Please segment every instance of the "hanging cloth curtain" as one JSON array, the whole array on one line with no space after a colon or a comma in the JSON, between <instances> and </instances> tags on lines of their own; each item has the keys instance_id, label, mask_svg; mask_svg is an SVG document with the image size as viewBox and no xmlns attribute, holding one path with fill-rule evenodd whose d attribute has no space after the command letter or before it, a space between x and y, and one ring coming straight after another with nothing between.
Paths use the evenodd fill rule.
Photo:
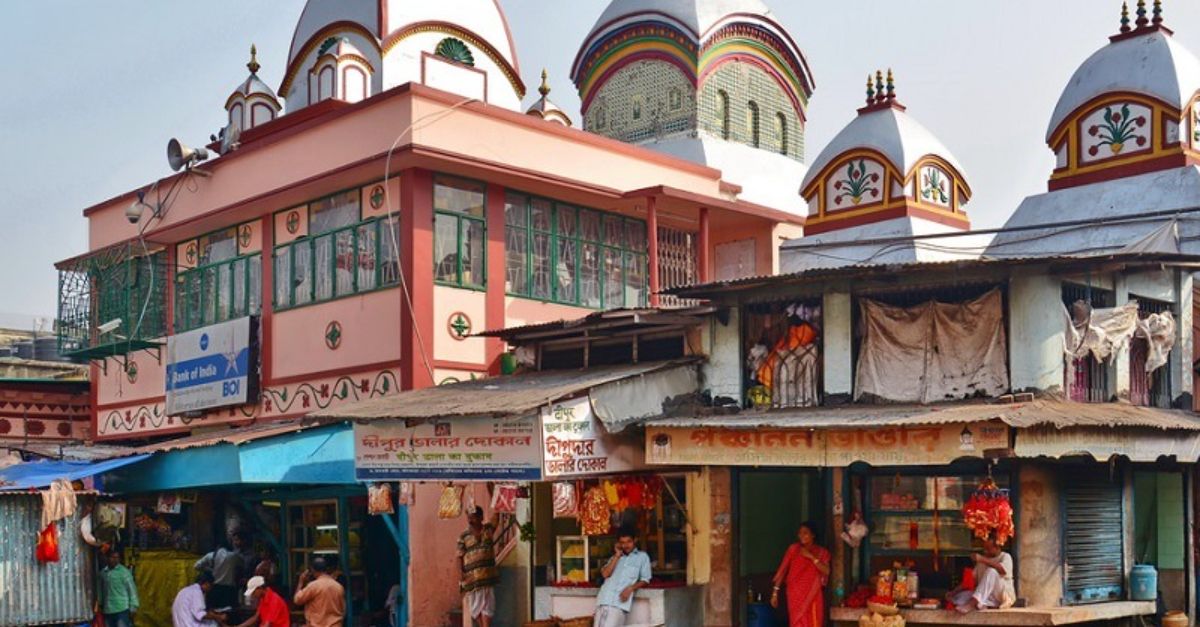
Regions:
<instances>
[{"instance_id":1,"label":"hanging cloth curtain","mask_svg":"<svg viewBox=\"0 0 1200 627\"><path fill-rule=\"evenodd\" d=\"M1005 325L1000 290L994 289L976 299L959 303L943 303L932 300L909 308L896 307L870 300L861 300L863 335L856 375L855 401L866 397L885 402L927 403L968 398L978 395L997 396L1008 390Z\"/></svg>"}]
</instances>

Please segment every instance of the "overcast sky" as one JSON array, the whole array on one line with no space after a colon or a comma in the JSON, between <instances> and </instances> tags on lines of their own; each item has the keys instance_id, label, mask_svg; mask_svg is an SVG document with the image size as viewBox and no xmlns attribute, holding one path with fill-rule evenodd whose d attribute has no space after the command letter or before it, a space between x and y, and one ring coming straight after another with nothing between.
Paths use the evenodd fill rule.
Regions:
<instances>
[{"instance_id":1,"label":"overcast sky","mask_svg":"<svg viewBox=\"0 0 1200 627\"><path fill-rule=\"evenodd\" d=\"M304 0L104 0L15 0L0 3L8 56L0 71L0 234L0 314L55 315L58 279L52 263L86 251L86 225L81 209L167 174L164 145L172 135L199 145L224 122L223 101L244 76L250 42L258 43L261 78L278 87L292 31ZM1117 30L1120 4L1118 0L766 0L806 53L818 84L808 114L807 147L809 160L851 119L862 100L866 73L877 68L894 67L899 98L916 117L944 141L964 165L976 196L968 209L975 227L1000 226L1024 196L1043 191L1053 160L1043 140L1052 107L1074 69ZM550 71L553 99L578 119L578 99L567 75L578 46L608 0L501 0L510 20L531 102L542 66ZM1200 51L1200 2L1165 0L1167 23L1188 48ZM799 180L780 183L798 188Z\"/></svg>"}]
</instances>

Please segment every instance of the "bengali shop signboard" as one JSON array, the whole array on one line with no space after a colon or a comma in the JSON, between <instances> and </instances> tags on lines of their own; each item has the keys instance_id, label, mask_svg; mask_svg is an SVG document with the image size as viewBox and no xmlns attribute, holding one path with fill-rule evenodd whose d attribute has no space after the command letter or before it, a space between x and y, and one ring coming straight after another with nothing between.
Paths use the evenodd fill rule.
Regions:
<instances>
[{"instance_id":1,"label":"bengali shop signboard","mask_svg":"<svg viewBox=\"0 0 1200 627\"><path fill-rule=\"evenodd\" d=\"M543 410L542 419L544 474L546 478L590 475L632 471L644 467L644 449L640 438L630 438L608 433L593 412L589 396L582 397L556 403Z\"/></svg>"},{"instance_id":2,"label":"bengali shop signboard","mask_svg":"<svg viewBox=\"0 0 1200 627\"><path fill-rule=\"evenodd\" d=\"M842 467L858 461L878 466L940 465L964 457L982 457L985 450L1009 448L1009 428L999 421L977 423L927 426L816 430L802 429L745 429L680 427L647 427L646 446L649 464L760 466L813 466Z\"/></svg>"},{"instance_id":3,"label":"bengali shop signboard","mask_svg":"<svg viewBox=\"0 0 1200 627\"><path fill-rule=\"evenodd\" d=\"M363 480L418 480L439 481L468 480L524 481L541 479L541 443L539 439L538 416L530 415L517 418L456 418L452 420L429 420L412 423L393 421L354 425L356 478Z\"/></svg>"}]
</instances>

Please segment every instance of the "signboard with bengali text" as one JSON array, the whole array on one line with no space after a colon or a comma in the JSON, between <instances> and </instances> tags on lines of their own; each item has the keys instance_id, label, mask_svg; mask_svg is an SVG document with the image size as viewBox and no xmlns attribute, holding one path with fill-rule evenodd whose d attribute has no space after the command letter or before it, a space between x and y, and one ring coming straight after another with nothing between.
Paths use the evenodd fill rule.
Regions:
<instances>
[{"instance_id":1,"label":"signboard with bengali text","mask_svg":"<svg viewBox=\"0 0 1200 627\"><path fill-rule=\"evenodd\" d=\"M1009 427L999 422L923 426L817 430L805 429L739 429L696 427L646 427L647 461L652 464L753 466L784 466L843 467L855 462L864 462L876 466L941 465L963 457L981 457L987 449L1009 449Z\"/></svg>"},{"instance_id":2,"label":"signboard with bengali text","mask_svg":"<svg viewBox=\"0 0 1200 627\"><path fill-rule=\"evenodd\" d=\"M546 478L593 475L631 471L644 467L644 449L640 440L628 442L629 438L607 432L594 413L588 395L573 399L559 402L543 410L542 416L544 474Z\"/></svg>"},{"instance_id":3,"label":"signboard with bengali text","mask_svg":"<svg viewBox=\"0 0 1200 627\"><path fill-rule=\"evenodd\" d=\"M356 478L360 480L491 481L540 481L542 464L538 415L529 415L518 418L460 418L414 422L392 421L354 425L355 467Z\"/></svg>"}]
</instances>

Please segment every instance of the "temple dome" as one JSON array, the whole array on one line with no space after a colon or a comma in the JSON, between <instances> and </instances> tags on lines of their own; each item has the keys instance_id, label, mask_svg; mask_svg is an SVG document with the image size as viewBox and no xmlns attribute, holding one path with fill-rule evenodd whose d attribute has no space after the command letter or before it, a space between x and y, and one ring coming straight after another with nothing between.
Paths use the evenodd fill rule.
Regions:
<instances>
[{"instance_id":1,"label":"temple dome","mask_svg":"<svg viewBox=\"0 0 1200 627\"><path fill-rule=\"evenodd\" d=\"M374 94L408 82L422 83L518 111L526 89L520 78L516 49L506 17L497 0L440 0L436 3L411 0L308 0L295 29L289 51L287 71L279 92L287 101L289 111L313 104L306 74L311 70L322 47L332 41L340 47L355 48L367 67L373 68L368 93Z\"/></svg>"},{"instance_id":2,"label":"temple dome","mask_svg":"<svg viewBox=\"0 0 1200 627\"><path fill-rule=\"evenodd\" d=\"M666 16L684 26L696 37L701 37L720 21L730 15L755 15L765 17L772 16L769 8L760 0L613 0L597 21L591 32L605 30L611 22L638 15L655 15Z\"/></svg>"}]
</instances>

